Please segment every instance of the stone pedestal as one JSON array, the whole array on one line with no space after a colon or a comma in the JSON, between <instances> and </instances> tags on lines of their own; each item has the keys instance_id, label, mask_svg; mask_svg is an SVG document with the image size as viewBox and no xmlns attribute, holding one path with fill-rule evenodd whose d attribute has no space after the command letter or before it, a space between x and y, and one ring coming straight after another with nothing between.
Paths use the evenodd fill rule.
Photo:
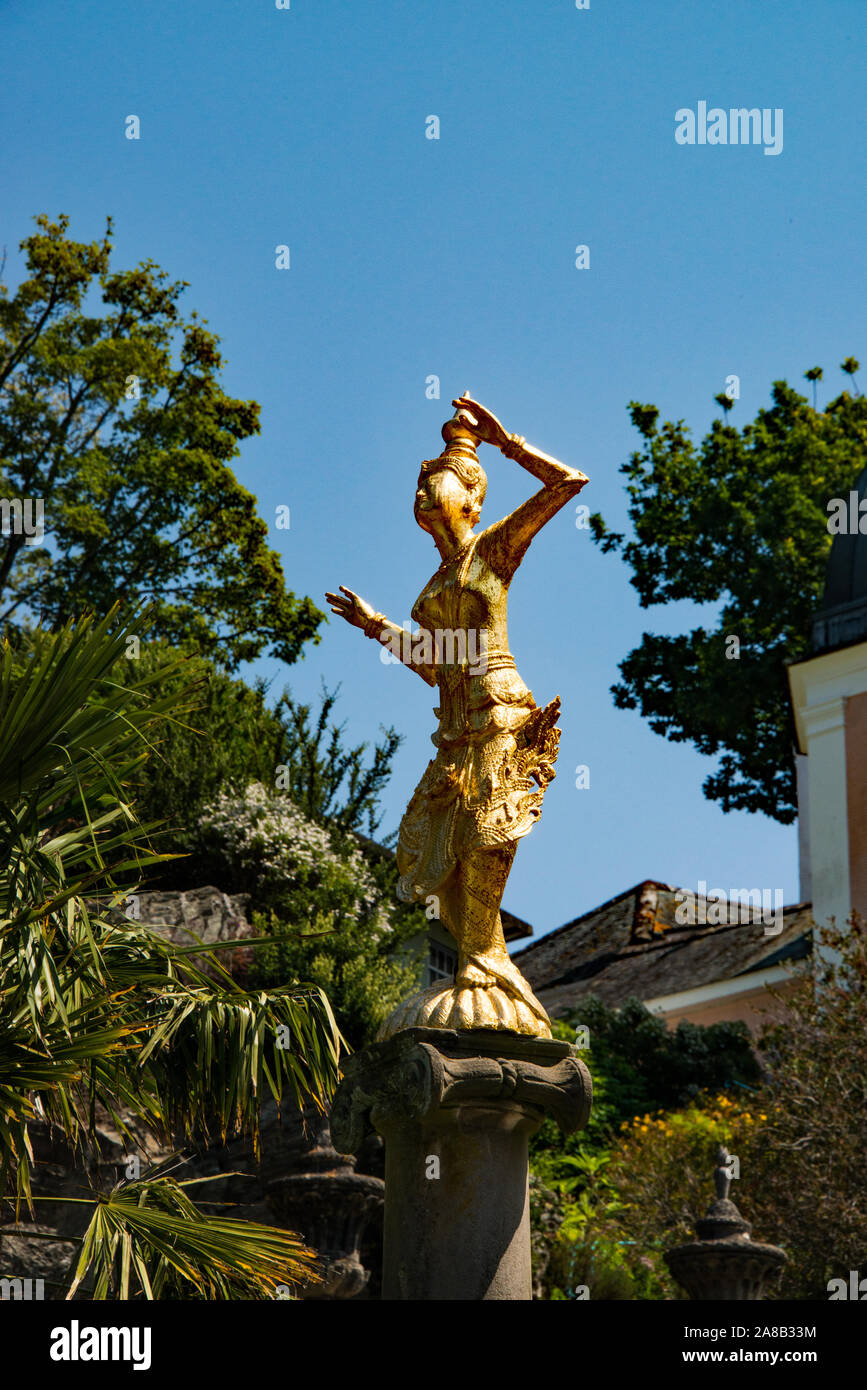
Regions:
<instances>
[{"instance_id":1,"label":"stone pedestal","mask_svg":"<svg viewBox=\"0 0 867 1390\"><path fill-rule=\"evenodd\" d=\"M265 1197L271 1217L282 1227L296 1231L315 1249L323 1265L323 1282L308 1284L301 1296L308 1300L336 1300L356 1298L364 1291L370 1274L359 1257L367 1225L381 1219L385 1183L379 1178L355 1172L356 1158L336 1152L331 1140L328 1116L309 1104L304 1111L304 1126L288 1127L281 1155L283 1172L266 1180Z\"/></svg>"},{"instance_id":2,"label":"stone pedestal","mask_svg":"<svg viewBox=\"0 0 867 1390\"><path fill-rule=\"evenodd\" d=\"M490 1030L460 1032L412 1027L350 1058L332 1106L331 1125L337 1147L355 1153L371 1127L384 1138L386 1159L383 1276L384 1300L522 1300L531 1298L527 1140L549 1113L566 1133L582 1128L589 1118L592 1092L590 1075L570 1044Z\"/></svg>"}]
</instances>

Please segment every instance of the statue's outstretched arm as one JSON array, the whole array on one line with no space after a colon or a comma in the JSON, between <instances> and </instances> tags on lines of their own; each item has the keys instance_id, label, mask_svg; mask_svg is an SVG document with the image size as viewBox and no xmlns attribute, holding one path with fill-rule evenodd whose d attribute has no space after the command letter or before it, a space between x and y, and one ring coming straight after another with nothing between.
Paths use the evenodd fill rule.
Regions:
<instances>
[{"instance_id":1,"label":"statue's outstretched arm","mask_svg":"<svg viewBox=\"0 0 867 1390\"><path fill-rule=\"evenodd\" d=\"M351 590L341 585L339 594L327 592L326 596L332 611L363 631L365 635L378 641L384 646L388 646L397 659L414 671L430 686L436 685L436 668L418 657L432 651L432 644L418 641L419 633L411 635L404 629L389 621L383 614L375 612L372 607Z\"/></svg>"}]
</instances>

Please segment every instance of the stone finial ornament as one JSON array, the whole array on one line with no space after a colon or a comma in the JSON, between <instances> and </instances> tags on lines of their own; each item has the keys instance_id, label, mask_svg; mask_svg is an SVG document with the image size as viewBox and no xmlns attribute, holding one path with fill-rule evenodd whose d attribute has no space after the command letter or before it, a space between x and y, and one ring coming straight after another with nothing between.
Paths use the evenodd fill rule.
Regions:
<instances>
[{"instance_id":1,"label":"stone finial ornament","mask_svg":"<svg viewBox=\"0 0 867 1390\"><path fill-rule=\"evenodd\" d=\"M719 1146L714 1177L716 1198L703 1218L696 1222L697 1242L677 1247L665 1253L665 1260L673 1277L693 1300L759 1300L765 1297L766 1289L779 1279L787 1256L780 1247L754 1242L749 1238L752 1228L729 1197L731 1178L730 1155L725 1147Z\"/></svg>"}]
</instances>

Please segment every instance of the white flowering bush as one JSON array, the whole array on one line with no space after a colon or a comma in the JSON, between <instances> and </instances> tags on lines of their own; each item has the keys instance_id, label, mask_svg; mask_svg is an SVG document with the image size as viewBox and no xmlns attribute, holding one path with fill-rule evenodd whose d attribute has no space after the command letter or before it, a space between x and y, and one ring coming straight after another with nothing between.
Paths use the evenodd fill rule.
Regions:
<instances>
[{"instance_id":1,"label":"white flowering bush","mask_svg":"<svg viewBox=\"0 0 867 1390\"><path fill-rule=\"evenodd\" d=\"M343 909L356 917L378 912L386 925L388 912L379 901L379 892L361 852L349 842L337 850L328 830L308 819L284 792L272 791L255 781L242 793L223 793L203 814L200 825L203 838L223 856L236 881L242 880L259 904L297 895L301 889L315 893L318 887L341 897Z\"/></svg>"},{"instance_id":2,"label":"white flowering bush","mask_svg":"<svg viewBox=\"0 0 867 1390\"><path fill-rule=\"evenodd\" d=\"M254 979L263 988L295 978L317 984L326 990L344 1034L355 1047L371 1039L379 1023L417 985L420 962L401 948L424 924L401 912L393 898L389 874L375 874L352 835L338 836L307 818L286 793L253 782L242 792L224 792L205 810L200 822L200 837L211 860L213 875L220 887L250 893L255 923L264 934L278 937L277 943L257 949Z\"/></svg>"}]
</instances>

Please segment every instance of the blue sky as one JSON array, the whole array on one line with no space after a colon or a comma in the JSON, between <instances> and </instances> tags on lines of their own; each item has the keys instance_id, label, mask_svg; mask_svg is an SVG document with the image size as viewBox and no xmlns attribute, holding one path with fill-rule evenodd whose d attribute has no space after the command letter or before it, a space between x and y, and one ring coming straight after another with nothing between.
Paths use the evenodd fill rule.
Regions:
<instances>
[{"instance_id":1,"label":"blue sky","mask_svg":"<svg viewBox=\"0 0 867 1390\"><path fill-rule=\"evenodd\" d=\"M763 0L763 4L594 0L580 12L570 0L319 0L293 0L286 11L265 0L52 5L0 2L4 62L1 242L8 247L7 284L20 278L19 244L36 212L68 213L72 237L95 240L112 214L118 267L151 258L190 285L185 298L223 339L226 390L262 403L262 436L245 445L236 470L269 521L288 503L292 528L271 532L292 589L315 597L344 582L400 623L439 559L411 516L418 462L437 453L451 397L468 388L512 430L592 477L581 498L617 527L626 521L620 465L637 444L626 403L647 401L704 435L730 372L741 378L732 423L745 423L768 401L771 381L824 366L823 400L843 385L836 364L863 349L865 198L859 144L865 27L862 0ZM638 714L615 710L609 691L621 660L646 631L681 632L702 616L692 605L642 611L620 560L600 553L567 508L535 541L511 590L510 634L519 669L540 703L562 695L562 752L540 825L521 844L504 903L545 932L646 877L684 885L783 887L787 903L798 899L796 832L758 816L722 813L700 790L715 761L655 736ZM256 669L314 701L322 680L343 685L340 707L352 740L373 739L382 723L405 733L387 798L384 830L393 829L431 751L433 693L404 669L382 665L375 646L334 617L299 666L262 662ZM676 110L698 104L784 109L784 147L776 157L755 146L680 146L674 139ZM484 524L509 511L536 486L518 466L485 448L489 485ZM575 269L575 245L590 246L590 269ZM290 270L275 269L275 247L290 246ZM590 766L590 789L575 789L576 765ZM125 119L139 116L141 139L125 139ZM441 400L425 398L430 374L441 378ZM427 116L439 116L440 140L425 139Z\"/></svg>"}]
</instances>

